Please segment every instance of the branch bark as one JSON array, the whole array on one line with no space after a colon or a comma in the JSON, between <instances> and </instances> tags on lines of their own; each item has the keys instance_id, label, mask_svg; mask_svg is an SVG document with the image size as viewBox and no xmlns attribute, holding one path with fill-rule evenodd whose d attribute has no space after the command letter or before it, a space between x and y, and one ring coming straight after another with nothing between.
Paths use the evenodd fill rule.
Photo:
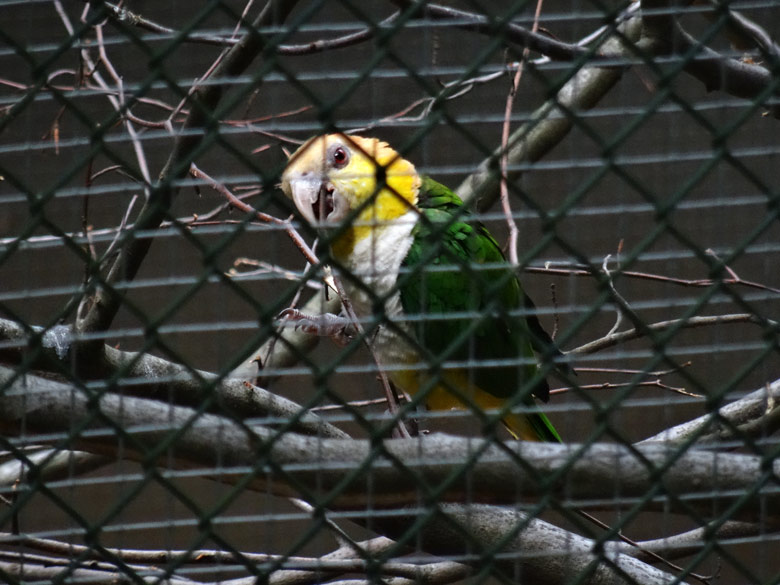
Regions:
<instances>
[{"instance_id":1,"label":"branch bark","mask_svg":"<svg viewBox=\"0 0 780 585\"><path fill-rule=\"evenodd\" d=\"M641 441L639 445L661 442L665 444L681 444L696 436L697 445L717 445L747 437L758 438L769 436L780 431L780 380L776 380L738 400L719 409L698 418L665 430L658 434Z\"/></svg>"},{"instance_id":2,"label":"branch bark","mask_svg":"<svg viewBox=\"0 0 780 585\"><path fill-rule=\"evenodd\" d=\"M241 418L269 417L289 425L296 432L330 438L348 438L347 434L315 415L307 412L298 404L238 378L232 378L186 367L146 353L124 352L108 346L103 346L105 366L110 374L121 377L123 391L131 395L171 401L175 404L197 407L201 406L204 400L214 398L214 405ZM67 367L73 334L69 326L60 326L44 331L37 328L33 331L41 336L40 340L34 340L23 327L9 320L0 319L0 358L17 364L28 358L28 365L56 373Z\"/></svg>"},{"instance_id":3,"label":"branch bark","mask_svg":"<svg viewBox=\"0 0 780 585\"><path fill-rule=\"evenodd\" d=\"M455 437L439 434L411 439L383 440L322 439L241 424L227 418L150 400L104 393L90 396L83 389L33 376L18 376L11 370L0 367L0 381L8 385L0 409L0 428L7 434L18 434L23 428L29 441L37 441L35 431L64 434L70 447L113 456L121 446L125 455L149 465L159 457L183 467L232 468L256 489L269 490L276 495L301 498L315 505L345 510L365 510L424 503L465 501L516 505L523 498L554 497L567 506L582 508L592 499L603 499L605 486L610 486L610 507L640 505L648 509L695 510L708 517L733 505L729 519L780 525L780 492L760 489L780 477L780 462L753 456L689 450L682 453L677 445L647 444L635 448L611 444L569 445L514 442L499 445L492 439ZM88 434L70 436L81 425L90 430Z\"/></svg>"},{"instance_id":4,"label":"branch bark","mask_svg":"<svg viewBox=\"0 0 780 585\"><path fill-rule=\"evenodd\" d=\"M534 582L563 585L578 575L587 584L674 583L675 577L620 552L601 553L595 543L514 509L472 504L446 504L437 496L422 507L403 508L390 515L372 513L382 507L418 503L428 500L417 488L424 485L434 490L451 482L453 464L457 469L485 442L439 435L418 439L404 439L374 443L367 441L312 439L290 434L282 436L260 426L251 430L228 419L144 399L105 394L92 400L80 389L27 375L10 383L0 404L0 429L7 434L24 430L25 437L34 441L36 428L50 438L61 432L71 448L80 446L104 455L118 454L154 466L159 458L171 467L206 467L205 474L213 477L219 469L221 481L240 482L246 487L276 494L301 496L318 506L339 510L362 510L361 519L392 538L404 538L412 525L419 529L414 536L427 552L440 552L469 563L484 565L480 550L495 563L493 570L512 575L518 570ZM490 445L467 479L456 478L444 499L469 499L486 495L484 490L497 479L504 488L496 499L514 502L535 480L527 476L505 450ZM565 465L570 453L565 446L551 445L556 452L544 454L537 460L555 466ZM86 425L90 433L72 437L70 433L99 412L102 419L112 422L109 428ZM0 379L7 382L15 376L9 369L0 369ZM519 442L515 450L524 457L533 455ZM490 482L477 479L487 471ZM114 425L122 428L121 438Z\"/></svg>"}]
</instances>

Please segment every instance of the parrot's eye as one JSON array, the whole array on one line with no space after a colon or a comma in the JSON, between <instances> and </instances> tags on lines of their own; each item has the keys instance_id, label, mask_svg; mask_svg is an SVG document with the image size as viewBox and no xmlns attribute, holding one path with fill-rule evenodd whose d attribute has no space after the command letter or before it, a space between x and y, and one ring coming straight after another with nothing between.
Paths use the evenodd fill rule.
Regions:
<instances>
[{"instance_id":1,"label":"parrot's eye","mask_svg":"<svg viewBox=\"0 0 780 585\"><path fill-rule=\"evenodd\" d=\"M332 155L332 160L334 168L343 168L349 161L349 155L347 151L344 147L339 146L334 149Z\"/></svg>"}]
</instances>

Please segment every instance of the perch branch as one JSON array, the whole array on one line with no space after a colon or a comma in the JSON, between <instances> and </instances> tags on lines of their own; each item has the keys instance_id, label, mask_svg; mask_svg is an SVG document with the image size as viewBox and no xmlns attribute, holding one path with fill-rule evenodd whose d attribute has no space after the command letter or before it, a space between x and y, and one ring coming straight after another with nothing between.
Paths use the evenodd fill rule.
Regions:
<instances>
[{"instance_id":1,"label":"perch branch","mask_svg":"<svg viewBox=\"0 0 780 585\"><path fill-rule=\"evenodd\" d=\"M239 416L246 417L269 417L281 422L299 418L295 426L297 431L314 435L347 438L347 434L311 413L301 414L302 406L253 385L248 386L244 380L235 378L225 378L213 373L192 369L149 354L126 352L105 345L104 349L106 364L112 373L122 372L123 388L126 392L142 397L161 397L183 405L198 406L207 394L216 394L216 403ZM67 326L60 326L44 331L35 327L35 332L42 336L33 348L26 329L11 321L0 319L0 360L16 364L31 352L36 352L30 366L57 371L53 364L67 364L72 330Z\"/></svg>"},{"instance_id":2,"label":"perch branch","mask_svg":"<svg viewBox=\"0 0 780 585\"><path fill-rule=\"evenodd\" d=\"M674 559L686 557L698 553L709 542L716 540L722 545L726 539L745 538L759 535L765 532L761 524L728 521L718 525L709 525L671 536L645 541L638 542L638 548L622 542L610 542L605 545L608 550L614 548L626 554L647 562L652 562L651 552L660 555L667 559Z\"/></svg>"},{"instance_id":3,"label":"perch branch","mask_svg":"<svg viewBox=\"0 0 780 585\"><path fill-rule=\"evenodd\" d=\"M440 435L383 441L381 451L368 441L311 439L291 434L280 436L260 426L254 433L230 420L207 413L193 420L193 411L149 400L105 394L100 398L100 414L113 422L110 429L91 428L89 434L69 436L85 417L93 418L95 408L79 390L54 381L28 376L11 382L0 405L0 428L6 434L23 430L31 441L39 428L50 438L60 431L71 445L81 445L104 455L122 453L123 457L155 464L148 454L153 452L164 459L166 466L219 469L222 481L240 481L244 486L281 495L303 496L317 505L336 510L364 510L367 517L384 506L425 503L424 485L435 488L478 451L483 452L466 481L453 483L443 499L486 496L485 488L490 489L489 499L510 501L516 505L518 495L543 488L546 494L550 488L527 474L506 452L507 447L543 474L560 472L574 452L564 445L527 445L521 442L502 448L475 440ZM435 515L422 526L415 539L426 552L443 553L460 560L478 562L474 549L493 550L499 544L504 554L496 559L495 570L514 570L519 562L525 576L553 584L563 583L584 571L594 572L586 583L602 585L623 584L634 579L643 583L673 583L675 577L619 552L605 556L595 552L594 542L512 509L478 505L447 505L436 495ZM622 485L628 493L646 489L649 469L627 450L614 445L590 445L554 490L568 492ZM729 487L739 477L740 487L754 481L761 462L757 457L721 455L715 468L703 461L709 454L685 454L678 463L685 475L707 472L708 489ZM412 509L408 514L372 517L372 527L392 537L402 537L425 510ZM687 490L675 480L681 479L674 466L663 475L666 487L683 496ZM669 455L664 448L644 448L641 455L658 464ZM178 437L174 448L164 453L157 449L173 432ZM771 518L775 498L770 495L762 501L761 512ZM15 375L9 370L0 368L0 379L8 381ZM612 476L593 485L597 470ZM403 469L382 455L383 451L405 464ZM120 425L127 434L119 440L114 424ZM306 486L304 495L291 485ZM711 511L712 501L703 507Z\"/></svg>"},{"instance_id":4,"label":"perch branch","mask_svg":"<svg viewBox=\"0 0 780 585\"><path fill-rule=\"evenodd\" d=\"M769 490L751 496L752 492L780 475L780 461L765 461L758 456L691 450L681 454L674 444L646 444L633 448L617 444L567 445L515 441L499 446L492 439L455 437L439 434L409 439L384 440L379 451L370 440L328 439L279 432L258 425L251 431L227 418L207 413L195 418L193 410L151 400L103 393L100 400L100 415L113 423L110 428L89 426L91 433L70 437L75 425L95 419L95 408L83 391L73 386L33 376L17 376L15 371L0 367L0 380L7 385L0 409L0 427L7 436L24 430L26 439L40 443L34 431L42 431L47 438L62 432L71 446L104 455L115 455L120 447L124 456L143 461L173 434L178 438L171 453L160 454L167 464L224 469L226 482L238 479L228 469L250 485L286 497L297 497L332 509L369 510L425 502L431 497L438 501L475 501L516 505L519 497L557 497L568 506L584 508L590 499L603 499L605 486L622 497L609 500L609 506L643 504L649 509L675 509L685 500L685 513L697 508L704 516L739 501L738 507L730 512L730 519L780 526L780 492ZM648 498L649 493L675 494L674 498ZM114 427L121 427L132 441L120 438Z\"/></svg>"}]
</instances>

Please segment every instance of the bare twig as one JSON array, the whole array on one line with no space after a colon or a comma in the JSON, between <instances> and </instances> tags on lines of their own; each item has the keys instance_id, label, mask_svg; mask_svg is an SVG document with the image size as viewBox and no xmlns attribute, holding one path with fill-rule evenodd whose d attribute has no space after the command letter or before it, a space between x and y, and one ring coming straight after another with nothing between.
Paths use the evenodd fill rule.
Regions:
<instances>
[{"instance_id":1,"label":"bare twig","mask_svg":"<svg viewBox=\"0 0 780 585\"><path fill-rule=\"evenodd\" d=\"M296 45L279 45L276 50L277 54L298 56L311 54L353 46L373 38L377 29L390 26L398 17L397 12L380 22L374 27L366 28L359 31L331 39L324 39ZM118 22L127 23L152 32L171 36L180 35L180 32L155 22L114 3L104 2L104 6L109 10L110 16ZM232 47L239 43L239 39L235 36L241 31L241 27L238 23L230 37L192 32L180 38L182 42L196 43L224 47ZM248 2L242 15L243 20L252 2Z\"/></svg>"},{"instance_id":2,"label":"bare twig","mask_svg":"<svg viewBox=\"0 0 780 585\"><path fill-rule=\"evenodd\" d=\"M519 265L517 249L518 245L519 231L512 212L507 185L508 157L511 116L515 98L522 76L524 64L530 53L530 49L526 46L523 51L507 96L505 108L501 139L501 147L502 153L500 161L501 176L500 181L500 197L502 208L509 231L508 248L509 260L513 267ZM531 33L535 35L538 29L543 0L537 0L536 8Z\"/></svg>"},{"instance_id":3,"label":"bare twig","mask_svg":"<svg viewBox=\"0 0 780 585\"><path fill-rule=\"evenodd\" d=\"M233 260L233 265L226 274L232 278L242 278L251 277L259 275L272 274L277 275L283 279L297 282L301 281L301 274L271 263L259 260L242 257ZM318 290L322 289L322 284L308 279L304 284L307 288ZM243 268L248 266L250 269Z\"/></svg>"},{"instance_id":4,"label":"bare twig","mask_svg":"<svg viewBox=\"0 0 780 585\"><path fill-rule=\"evenodd\" d=\"M223 184L217 181L201 170L193 163L190 167L190 174L194 177L206 182L215 190L225 197L232 206L248 214L253 215L261 222L279 225L287 234L309 263L316 265L320 263L314 252L296 230L289 219L283 220L257 210L252 207L237 197Z\"/></svg>"},{"instance_id":5,"label":"bare twig","mask_svg":"<svg viewBox=\"0 0 780 585\"><path fill-rule=\"evenodd\" d=\"M154 231L165 220L178 188L174 186L174 180L188 173L190 158L203 139L204 133L190 131L206 125L223 94L224 86L224 82L201 86L192 98L196 104L191 110L178 136L173 150L136 222L137 229L143 231ZM121 249L107 276L101 279L109 286L96 286L88 312L77 324L80 332L104 331L109 327L122 303L122 298L110 285L121 279L133 281L154 239L150 237L132 239ZM231 48L214 73L215 78L221 80L229 79L245 70L267 44L266 38L257 31L286 18L297 0L287 0L267 5L238 43ZM102 344L85 346L81 350L84 354L82 364L100 362L96 354L102 348Z\"/></svg>"},{"instance_id":6,"label":"bare twig","mask_svg":"<svg viewBox=\"0 0 780 585\"><path fill-rule=\"evenodd\" d=\"M678 327L691 328L736 323L752 323L760 325L766 323L754 314L744 313L746 314L735 314L704 316L695 316L685 319L676 319L654 323L646 325L646 331L656 332ZM573 354L592 354L631 340L641 338L646 333L636 328L626 331L611 333L601 338L582 345L567 352Z\"/></svg>"},{"instance_id":7,"label":"bare twig","mask_svg":"<svg viewBox=\"0 0 780 585\"><path fill-rule=\"evenodd\" d=\"M117 112L128 112L129 108L126 102L122 78L116 71L108 56L103 39L102 25L96 25L95 30L100 60L115 84L117 98L107 95ZM151 183L151 177L145 151L131 120L125 115L124 123L134 151L141 175L146 183L145 190L147 198L149 194L148 188ZM108 89L108 87L96 71L93 76L104 89Z\"/></svg>"},{"instance_id":8,"label":"bare twig","mask_svg":"<svg viewBox=\"0 0 780 585\"><path fill-rule=\"evenodd\" d=\"M714 279L688 279L636 271L621 271L620 276L624 277L661 282L688 287L709 287L716 283ZM524 271L531 273L566 276L574 276L593 277L593 273L582 265L556 264L549 263L542 267L532 266L525 267ZM780 289L775 288L764 284L739 278L738 280L732 279L719 279L718 283L733 285L738 285L774 293L780 294Z\"/></svg>"},{"instance_id":9,"label":"bare twig","mask_svg":"<svg viewBox=\"0 0 780 585\"><path fill-rule=\"evenodd\" d=\"M725 544L729 539L736 539L760 535L766 530L759 524L731 521L709 525L667 537L638 542L639 548L624 545L623 543L611 542L604 545L607 550L616 549L620 550L626 554L652 563L650 552L662 555L670 559L687 557L701 551L706 541L710 542L715 540L721 545Z\"/></svg>"},{"instance_id":10,"label":"bare twig","mask_svg":"<svg viewBox=\"0 0 780 585\"><path fill-rule=\"evenodd\" d=\"M672 392L695 398L704 398L702 395L690 392L683 388L671 386L662 382L659 378L654 380L649 380L632 383L613 383L607 382L595 384L585 384L577 386L577 390L612 390L620 388L653 387L671 391ZM571 387L550 389L550 395L561 394L574 390L572 386Z\"/></svg>"}]
</instances>

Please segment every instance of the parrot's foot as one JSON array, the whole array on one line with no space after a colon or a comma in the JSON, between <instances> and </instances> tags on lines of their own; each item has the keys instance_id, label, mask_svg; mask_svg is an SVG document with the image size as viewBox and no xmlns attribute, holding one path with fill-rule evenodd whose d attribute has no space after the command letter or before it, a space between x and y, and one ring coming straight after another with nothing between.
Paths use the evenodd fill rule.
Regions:
<instances>
[{"instance_id":1,"label":"parrot's foot","mask_svg":"<svg viewBox=\"0 0 780 585\"><path fill-rule=\"evenodd\" d=\"M283 326L291 326L308 334L323 337L329 337L337 344L343 347L353 340L357 333L356 329L349 318L339 315L328 313L317 315L310 315L293 308L289 308L282 311L278 316Z\"/></svg>"}]
</instances>

